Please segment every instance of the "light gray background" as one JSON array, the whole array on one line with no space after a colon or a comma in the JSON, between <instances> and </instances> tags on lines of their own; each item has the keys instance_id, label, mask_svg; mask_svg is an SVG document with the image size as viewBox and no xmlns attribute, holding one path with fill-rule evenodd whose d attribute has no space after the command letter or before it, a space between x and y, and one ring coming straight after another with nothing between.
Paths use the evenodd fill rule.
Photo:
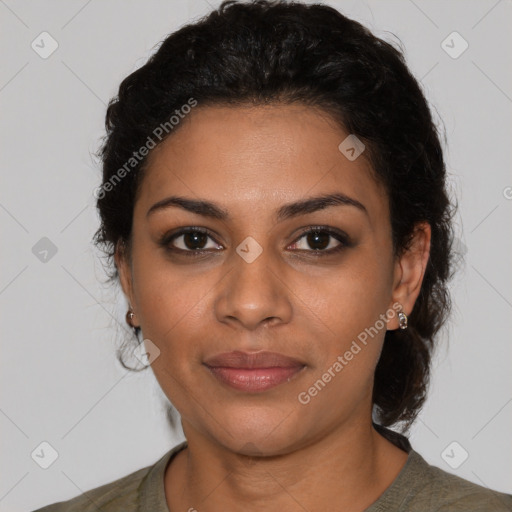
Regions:
<instances>
[{"instance_id":1,"label":"light gray background","mask_svg":"<svg viewBox=\"0 0 512 512\"><path fill-rule=\"evenodd\" d=\"M76 495L153 463L182 437L170 430L165 413L165 401L151 372L129 374L117 364L115 353L125 310L124 299L101 284L105 275L90 241L98 223L92 192L99 183L99 169L92 156L102 135L105 107L124 77L141 65L163 36L211 9L206 0L172 1L68 0L36 2L0 0L2 64L0 80L2 185L0 189L1 249L0 291L2 351L0 416L1 446L0 511L25 511ZM431 463L470 480L506 492L512 492L512 413L511 330L512 326L511 151L512 68L510 64L512 1L331 1L328 2L387 39L394 40L391 31L403 41L408 62L445 124L448 140L447 156L451 190L461 203L457 222L461 250L466 251L466 265L453 283L454 314L436 358L429 400L412 430L411 443ZM469 43L469 48L455 60L446 53L440 43L455 30ZM470 455L458 469L450 468L440 454L455 440ZM49 32L60 47L45 60L30 47L43 30ZM58 452L58 459L47 469L42 469L30 455L45 440ZM42 237L48 237L59 251L44 264L31 250ZM463 453L458 446L448 455L457 462ZM457 50L461 41L447 42Z\"/></svg>"}]
</instances>

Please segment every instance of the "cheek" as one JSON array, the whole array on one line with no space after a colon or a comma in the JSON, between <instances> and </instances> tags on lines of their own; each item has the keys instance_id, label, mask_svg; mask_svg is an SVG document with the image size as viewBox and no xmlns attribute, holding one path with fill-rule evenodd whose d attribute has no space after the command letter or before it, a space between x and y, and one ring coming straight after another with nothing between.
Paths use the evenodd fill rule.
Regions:
<instances>
[{"instance_id":1,"label":"cheek","mask_svg":"<svg viewBox=\"0 0 512 512\"><path fill-rule=\"evenodd\" d=\"M379 317L385 310L385 304L370 277L374 277L372 272L343 278L324 286L324 293L318 295L315 301L310 301L308 305L313 309L309 311L309 327L311 335L318 340L312 360L316 363L301 392L302 404L309 400L307 407L311 407L310 411L317 411L312 415L323 415L325 422L337 421L342 417L351 414L360 407L366 407L370 400L375 369L379 358L387 325Z\"/></svg>"},{"instance_id":2,"label":"cheek","mask_svg":"<svg viewBox=\"0 0 512 512\"><path fill-rule=\"evenodd\" d=\"M150 339L160 350L159 356L151 363L152 370L163 391L176 408L182 412L188 411L190 405L201 398L197 395L196 386L192 385L196 380L195 373L201 354L201 340L208 339L208 333L204 328L205 323L211 327L211 322L205 322L206 295L211 286L204 286L204 281L185 277L180 273L171 271L169 265L144 265L143 260L139 260L139 267L134 261L134 276L137 280L136 297L139 317L144 338Z\"/></svg>"},{"instance_id":3,"label":"cheek","mask_svg":"<svg viewBox=\"0 0 512 512\"><path fill-rule=\"evenodd\" d=\"M151 272L137 290L137 302L139 315L144 336L157 339L157 344L174 345L177 338L181 339L180 346L186 346L186 336L193 336L197 338L198 334L194 332L204 320L208 291L208 287L204 286L201 282L178 278L167 273Z\"/></svg>"},{"instance_id":4,"label":"cheek","mask_svg":"<svg viewBox=\"0 0 512 512\"><path fill-rule=\"evenodd\" d=\"M316 329L323 342L318 344L315 359L319 364L315 368L311 384L317 381L329 382L328 390L318 402L337 400L336 393L348 403L358 404L369 389L381 351L387 325L382 317L389 305L390 289L388 283L387 266L375 251L369 249L355 255L327 280L311 285L309 289L309 299L305 301L312 322L309 328Z\"/></svg>"},{"instance_id":5,"label":"cheek","mask_svg":"<svg viewBox=\"0 0 512 512\"><path fill-rule=\"evenodd\" d=\"M328 278L323 280L316 285L313 282L308 294L309 298L305 300L306 305L322 320L322 324L331 331L339 335L346 341L355 337L364 329L373 325L379 317L388 308L390 294L389 281L387 274L388 270L376 257L372 257L371 251L357 253Z\"/></svg>"},{"instance_id":6,"label":"cheek","mask_svg":"<svg viewBox=\"0 0 512 512\"><path fill-rule=\"evenodd\" d=\"M181 319L191 307L190 303L198 299L200 285L186 265L172 265L163 248L159 248L150 238L148 234L144 233L139 235L134 235L132 259L134 293L141 322L145 321L147 329L159 326L169 328Z\"/></svg>"},{"instance_id":7,"label":"cheek","mask_svg":"<svg viewBox=\"0 0 512 512\"><path fill-rule=\"evenodd\" d=\"M209 288L206 284L178 267L173 268L169 261L164 257L162 251L145 242L145 246L140 242L132 256L134 292L138 317L141 324L143 335L157 345L163 353L170 351L175 344L178 349L190 346L185 337L191 334L191 326L197 325L197 321L201 313L202 302ZM180 343L175 342L179 339Z\"/></svg>"}]
</instances>

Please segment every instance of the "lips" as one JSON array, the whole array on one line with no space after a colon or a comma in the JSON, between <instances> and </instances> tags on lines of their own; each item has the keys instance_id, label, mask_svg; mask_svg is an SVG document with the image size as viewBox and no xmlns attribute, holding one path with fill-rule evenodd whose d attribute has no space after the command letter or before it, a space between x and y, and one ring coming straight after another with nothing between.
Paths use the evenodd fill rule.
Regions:
<instances>
[{"instance_id":1,"label":"lips","mask_svg":"<svg viewBox=\"0 0 512 512\"><path fill-rule=\"evenodd\" d=\"M264 352L250 353L237 351L220 354L206 360L204 364L208 369L218 380L232 388L242 391L253 393L262 392L290 380L295 375L301 371L306 365L297 359L273 352Z\"/></svg>"}]
</instances>

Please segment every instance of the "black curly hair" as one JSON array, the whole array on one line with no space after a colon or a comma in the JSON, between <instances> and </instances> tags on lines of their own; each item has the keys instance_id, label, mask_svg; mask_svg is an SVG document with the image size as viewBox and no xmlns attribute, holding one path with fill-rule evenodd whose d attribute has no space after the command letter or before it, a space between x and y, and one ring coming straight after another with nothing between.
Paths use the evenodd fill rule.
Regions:
<instances>
[{"instance_id":1,"label":"black curly hair","mask_svg":"<svg viewBox=\"0 0 512 512\"><path fill-rule=\"evenodd\" d=\"M420 86L408 69L401 50L372 34L367 28L325 5L294 2L260 0L244 3L229 0L200 20L185 26L168 36L145 64L122 81L117 96L110 102L106 115L106 135L99 154L103 163L103 182L96 195L101 222L93 240L106 254L112 280L119 278L113 257L118 243L123 242L129 247L134 206L147 159L137 151L147 146L150 139L157 144L178 129L180 125L172 126L171 116L181 114L184 105L232 105L282 103L299 103L324 110L345 129L363 141L376 178L384 186L389 198L394 253L397 257L408 248L416 225L424 220L432 226L430 255L420 293L409 317L409 329L386 332L383 348L375 373L373 395L374 413L381 425L388 426L400 422L404 431L410 427L424 402L428 386L432 353L438 332L448 318L451 306L448 284L454 273L453 232L452 221L456 208L449 200L446 187L446 171L439 134ZM155 127L167 126L164 137L154 139Z\"/></svg>"}]
</instances>

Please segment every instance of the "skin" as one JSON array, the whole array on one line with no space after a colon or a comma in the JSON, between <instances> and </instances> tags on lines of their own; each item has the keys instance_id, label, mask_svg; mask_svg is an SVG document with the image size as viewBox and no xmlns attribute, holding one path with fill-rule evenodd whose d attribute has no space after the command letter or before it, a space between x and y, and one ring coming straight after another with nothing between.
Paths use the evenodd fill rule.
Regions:
<instances>
[{"instance_id":1,"label":"skin","mask_svg":"<svg viewBox=\"0 0 512 512\"><path fill-rule=\"evenodd\" d=\"M362 511L378 499L404 466L408 455L378 434L371 425L373 376L387 329L399 328L396 314L308 404L299 403L298 394L307 390L350 348L352 341L398 301L407 315L411 312L420 290L430 250L430 225L419 224L411 248L399 258L393 258L388 197L373 175L364 154L350 162L337 147L349 134L323 112L305 106L276 104L268 106L198 106L182 121L177 131L151 152L135 205L130 252L119 245L116 256L122 287L135 314L133 321L161 352L151 365L161 388L180 413L188 447L172 460L165 472L165 494L170 511L195 509L200 512L224 510L309 511L329 510ZM258 394L247 394L222 385L202 364L207 357L233 350L252 351L269 350L300 359L307 367L283 384ZM278 222L274 212L285 204L339 191L364 204L367 213L352 206L338 205ZM172 195L213 202L230 214L228 220L213 219L173 206L147 214L152 205ZM318 225L344 231L353 243L338 253L321 256L302 231ZM163 235L192 225L208 229L213 236L188 246L181 235L163 247L158 242ZM249 264L235 250L250 235L262 247L262 253ZM195 246L210 251L197 258L170 252L172 247L193 251ZM327 238L326 250L341 245L335 238Z\"/></svg>"}]
</instances>

